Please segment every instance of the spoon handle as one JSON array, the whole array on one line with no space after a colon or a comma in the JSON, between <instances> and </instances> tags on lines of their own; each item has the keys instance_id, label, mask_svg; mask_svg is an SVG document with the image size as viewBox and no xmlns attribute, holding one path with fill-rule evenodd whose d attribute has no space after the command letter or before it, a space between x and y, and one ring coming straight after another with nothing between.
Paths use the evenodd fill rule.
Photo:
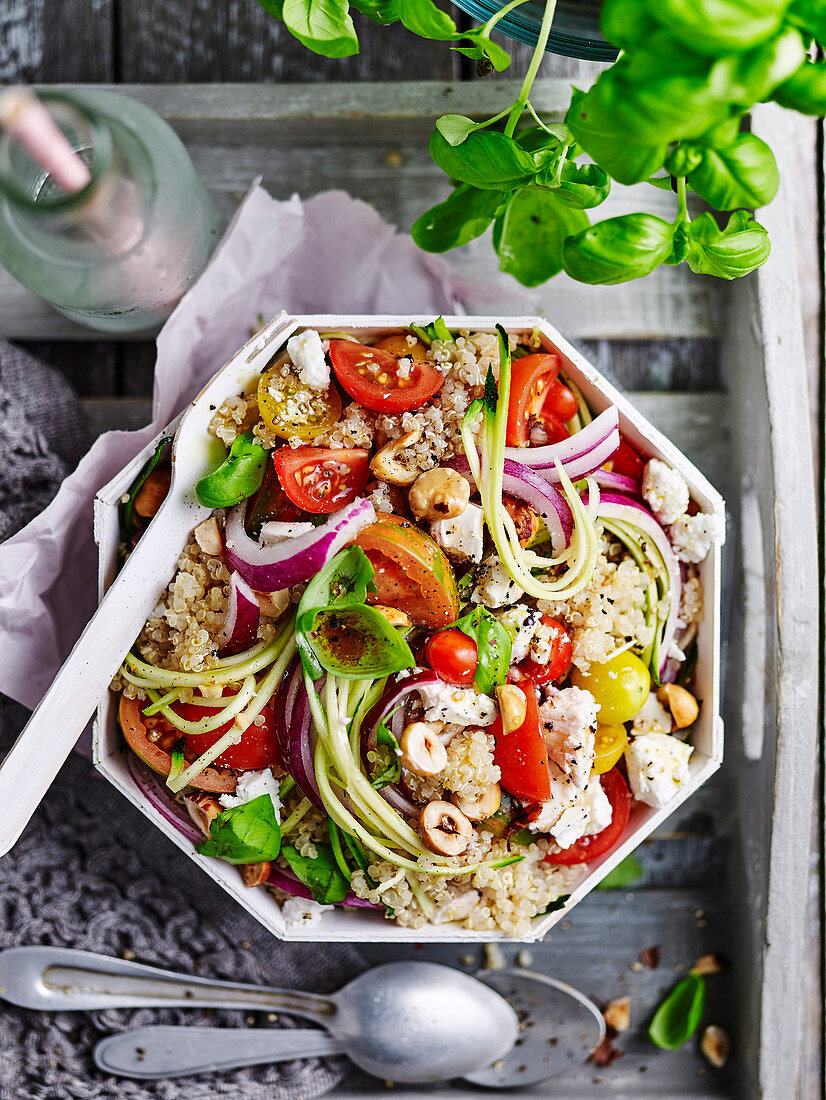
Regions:
<instances>
[{"instance_id":1,"label":"spoon handle","mask_svg":"<svg viewBox=\"0 0 826 1100\"><path fill-rule=\"evenodd\" d=\"M5 1000L23 1007L50 1011L91 1010L121 1007L226 1007L282 1012L301 1016L325 1025L332 1017L337 1007L332 999L303 992L271 987L261 987L184 975L134 962L111 958L90 952L45 946L11 948L0 952L0 989Z\"/></svg>"},{"instance_id":2,"label":"spoon handle","mask_svg":"<svg viewBox=\"0 0 826 1100\"><path fill-rule=\"evenodd\" d=\"M209 1071L223 1071L239 1067L314 1056L328 1056L343 1053L343 1044L323 1032L307 1029L265 1029L170 1026L147 1026L113 1035L99 1042L94 1051L95 1062L102 1071L118 1075L146 1079L168 1078Z\"/></svg>"}]
</instances>

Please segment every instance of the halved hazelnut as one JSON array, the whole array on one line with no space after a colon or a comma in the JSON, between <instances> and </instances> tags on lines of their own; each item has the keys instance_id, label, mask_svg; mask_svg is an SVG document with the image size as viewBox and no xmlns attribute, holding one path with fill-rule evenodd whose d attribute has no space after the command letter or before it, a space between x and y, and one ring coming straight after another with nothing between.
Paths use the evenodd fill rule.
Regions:
<instances>
[{"instance_id":1,"label":"halved hazelnut","mask_svg":"<svg viewBox=\"0 0 826 1100\"><path fill-rule=\"evenodd\" d=\"M241 865L240 868L243 882L246 887L254 887L262 885L269 877L271 870L271 864L268 860L258 863L250 863Z\"/></svg>"},{"instance_id":2,"label":"halved hazelnut","mask_svg":"<svg viewBox=\"0 0 826 1100\"><path fill-rule=\"evenodd\" d=\"M217 520L214 516L210 516L195 527L193 533L197 544L204 553L213 556L221 556L223 552L223 545L219 526Z\"/></svg>"},{"instance_id":3,"label":"halved hazelnut","mask_svg":"<svg viewBox=\"0 0 826 1100\"><path fill-rule=\"evenodd\" d=\"M525 546L529 544L540 530L540 517L537 511L526 503L509 494L503 494L502 503L514 522L520 545Z\"/></svg>"},{"instance_id":4,"label":"halved hazelnut","mask_svg":"<svg viewBox=\"0 0 826 1100\"><path fill-rule=\"evenodd\" d=\"M674 724L677 729L682 729L691 725L697 718L699 711L699 705L695 697L685 688L677 684L668 683L661 685L656 694L660 703L667 707L671 713Z\"/></svg>"},{"instance_id":5,"label":"halved hazelnut","mask_svg":"<svg viewBox=\"0 0 826 1100\"><path fill-rule=\"evenodd\" d=\"M377 604L373 606L373 610L379 612L388 622L391 626L398 627L405 629L411 627L411 621L407 614L400 609L388 606Z\"/></svg>"},{"instance_id":6,"label":"halved hazelnut","mask_svg":"<svg viewBox=\"0 0 826 1100\"><path fill-rule=\"evenodd\" d=\"M416 469L411 470L398 461L398 456L401 451L419 441L422 433L418 430L414 430L397 439L388 441L374 456L370 463L370 469L377 479L392 484L410 486L417 480L419 473Z\"/></svg>"},{"instance_id":7,"label":"halved hazelnut","mask_svg":"<svg viewBox=\"0 0 826 1100\"><path fill-rule=\"evenodd\" d=\"M630 1026L630 997L626 996L610 1001L603 1012L603 1016L607 1026L612 1028L617 1032L622 1032L628 1030Z\"/></svg>"},{"instance_id":8,"label":"halved hazelnut","mask_svg":"<svg viewBox=\"0 0 826 1100\"><path fill-rule=\"evenodd\" d=\"M283 589L274 591L270 593L258 592L255 593L261 613L276 620L290 605L290 589Z\"/></svg>"},{"instance_id":9,"label":"halved hazelnut","mask_svg":"<svg viewBox=\"0 0 826 1100\"><path fill-rule=\"evenodd\" d=\"M196 826L203 832L206 837L210 837L210 824L223 812L223 808L218 799L207 793L200 792L185 797L183 801L189 815Z\"/></svg>"},{"instance_id":10,"label":"halved hazelnut","mask_svg":"<svg viewBox=\"0 0 826 1100\"><path fill-rule=\"evenodd\" d=\"M703 1054L709 1063L716 1068L722 1068L728 1060L730 1052L730 1039L725 1030L717 1025L712 1024L706 1027L702 1035L700 1046Z\"/></svg>"},{"instance_id":11,"label":"halved hazelnut","mask_svg":"<svg viewBox=\"0 0 826 1100\"><path fill-rule=\"evenodd\" d=\"M414 774L426 776L437 774L443 770L447 763L447 753L445 747L438 738L434 729L425 722L414 722L405 728L400 739L401 759L402 766Z\"/></svg>"},{"instance_id":12,"label":"halved hazelnut","mask_svg":"<svg viewBox=\"0 0 826 1100\"><path fill-rule=\"evenodd\" d=\"M503 725L503 733L507 734L521 727L526 718L527 704L525 696L521 689L515 685L506 684L496 687L496 693Z\"/></svg>"},{"instance_id":13,"label":"halved hazelnut","mask_svg":"<svg viewBox=\"0 0 826 1100\"><path fill-rule=\"evenodd\" d=\"M451 857L459 856L467 849L472 833L472 825L465 815L450 803L442 801L432 801L423 808L419 819L424 843L435 853Z\"/></svg>"},{"instance_id":14,"label":"halved hazelnut","mask_svg":"<svg viewBox=\"0 0 826 1100\"><path fill-rule=\"evenodd\" d=\"M452 803L471 821L479 821L488 819L498 810L501 802L501 789L499 783L492 783L487 785L481 793L474 798L466 798L454 793L451 797Z\"/></svg>"},{"instance_id":15,"label":"halved hazelnut","mask_svg":"<svg viewBox=\"0 0 826 1100\"><path fill-rule=\"evenodd\" d=\"M134 509L140 517L151 518L157 513L170 488L171 478L171 471L161 467L150 472L134 499Z\"/></svg>"}]
</instances>

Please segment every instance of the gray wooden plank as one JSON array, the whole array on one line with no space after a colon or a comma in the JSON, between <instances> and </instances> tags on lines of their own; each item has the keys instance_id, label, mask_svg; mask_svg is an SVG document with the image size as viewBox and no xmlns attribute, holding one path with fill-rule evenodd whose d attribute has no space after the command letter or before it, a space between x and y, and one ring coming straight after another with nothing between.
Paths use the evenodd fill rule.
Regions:
<instances>
[{"instance_id":1,"label":"gray wooden plank","mask_svg":"<svg viewBox=\"0 0 826 1100\"><path fill-rule=\"evenodd\" d=\"M113 32L113 0L60 0L59 4L45 0L4 0L0 7L0 84L44 81L89 82L112 80L115 75L111 45Z\"/></svg>"},{"instance_id":2,"label":"gray wooden plank","mask_svg":"<svg viewBox=\"0 0 826 1100\"><path fill-rule=\"evenodd\" d=\"M287 199L295 190L306 197L327 188L342 188L375 206L386 219L404 229L430 204L440 200L448 191L447 181L425 153L434 117L445 110L490 116L516 89L506 83L456 84L411 82L395 84L330 85L130 86L125 89L163 113L183 137L226 222L253 179L260 174L274 195ZM609 287L583 286L561 275L544 286L528 291L496 269L496 259L485 237L448 257L457 270L490 284L491 307L507 314L533 312L557 321L570 336L588 338L714 337L723 331L722 315L729 291L712 280L695 277L685 268L664 267L640 282ZM83 331L48 309L6 275L0 276L0 336L83 339ZM567 82L550 79L539 84L533 97L539 109L552 113L568 102ZM620 214L640 206L634 188L617 188L605 207L605 215ZM646 207L672 217L673 195L646 187Z\"/></svg>"},{"instance_id":3,"label":"gray wooden plank","mask_svg":"<svg viewBox=\"0 0 826 1100\"><path fill-rule=\"evenodd\" d=\"M361 46L358 56L336 60L323 58L305 48L253 0L190 0L185 4L170 4L168 0L122 0L119 39L119 79L128 81L169 82L263 81L268 82L445 79L458 75L457 55L446 44L415 38L401 26L379 27L354 12L354 21Z\"/></svg>"},{"instance_id":4,"label":"gray wooden plank","mask_svg":"<svg viewBox=\"0 0 826 1100\"><path fill-rule=\"evenodd\" d=\"M113 395L117 392L116 369L117 347L106 341L86 341L81 345L71 344L61 341L26 341L21 344L32 354L59 371L81 397Z\"/></svg>"}]
</instances>

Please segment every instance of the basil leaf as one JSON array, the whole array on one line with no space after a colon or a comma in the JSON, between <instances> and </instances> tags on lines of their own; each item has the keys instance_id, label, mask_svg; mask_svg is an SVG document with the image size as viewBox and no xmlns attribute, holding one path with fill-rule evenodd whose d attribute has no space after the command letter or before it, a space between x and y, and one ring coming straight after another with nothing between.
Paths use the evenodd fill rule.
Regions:
<instances>
[{"instance_id":1,"label":"basil leaf","mask_svg":"<svg viewBox=\"0 0 826 1100\"><path fill-rule=\"evenodd\" d=\"M601 890L619 889L635 883L643 877L643 869L639 862L632 854L622 861L598 883L596 889Z\"/></svg>"},{"instance_id":2,"label":"basil leaf","mask_svg":"<svg viewBox=\"0 0 826 1100\"><path fill-rule=\"evenodd\" d=\"M242 805L224 810L210 824L210 838L197 846L197 851L203 855L214 856L232 864L257 863L274 860L279 853L281 842L280 830L271 797L266 794Z\"/></svg>"},{"instance_id":3,"label":"basil leaf","mask_svg":"<svg viewBox=\"0 0 826 1100\"><path fill-rule=\"evenodd\" d=\"M753 208L767 204L774 198L779 186L779 173L773 153L767 144L753 134L742 134L732 146L719 150L709 149L705 151L699 166L688 174L688 184L711 206L721 212L743 207Z\"/></svg>"},{"instance_id":4,"label":"basil leaf","mask_svg":"<svg viewBox=\"0 0 826 1100\"><path fill-rule=\"evenodd\" d=\"M282 17L286 27L301 43L314 52L329 58L344 58L358 53L359 45L352 19L349 13L347 0L283 0Z\"/></svg>"},{"instance_id":5,"label":"basil leaf","mask_svg":"<svg viewBox=\"0 0 826 1100\"><path fill-rule=\"evenodd\" d=\"M196 496L201 504L209 508L231 507L255 493L263 481L268 455L266 449L254 439L252 431L239 435L232 444L228 455L218 468L198 481L196 485Z\"/></svg>"},{"instance_id":6,"label":"basil leaf","mask_svg":"<svg viewBox=\"0 0 826 1100\"><path fill-rule=\"evenodd\" d=\"M494 228L493 245L499 256L499 268L515 277L524 286L537 286L562 270L562 248L566 238L589 227L587 215L560 202L551 190L533 186L529 186L515 192L497 216Z\"/></svg>"},{"instance_id":7,"label":"basil leaf","mask_svg":"<svg viewBox=\"0 0 826 1100\"><path fill-rule=\"evenodd\" d=\"M458 629L473 640L477 647L477 666L474 682L477 690L488 695L493 688L506 682L511 660L511 639L504 627L485 607L478 606L454 623L452 629Z\"/></svg>"},{"instance_id":8,"label":"basil leaf","mask_svg":"<svg viewBox=\"0 0 826 1100\"><path fill-rule=\"evenodd\" d=\"M635 0L603 0L600 12L600 26L603 34L608 41L622 50L626 50L646 42L649 36L656 31L658 25L646 11L645 4Z\"/></svg>"},{"instance_id":9,"label":"basil leaf","mask_svg":"<svg viewBox=\"0 0 826 1100\"><path fill-rule=\"evenodd\" d=\"M638 213L607 219L566 240L563 245L562 253L564 270L573 278L586 283L611 285L648 275L668 257L672 247L674 227L660 218L648 214Z\"/></svg>"},{"instance_id":10,"label":"basil leaf","mask_svg":"<svg viewBox=\"0 0 826 1100\"><path fill-rule=\"evenodd\" d=\"M351 6L375 23L382 25L389 25L399 21L400 15L396 0L351 0Z\"/></svg>"},{"instance_id":11,"label":"basil leaf","mask_svg":"<svg viewBox=\"0 0 826 1100\"><path fill-rule=\"evenodd\" d=\"M385 723L395 711L395 709L381 719L376 729L377 744L388 749L390 756L390 762L384 770L373 779L371 785L377 790L398 782L401 776L401 768L399 744L391 731Z\"/></svg>"},{"instance_id":12,"label":"basil leaf","mask_svg":"<svg viewBox=\"0 0 826 1100\"><path fill-rule=\"evenodd\" d=\"M570 895L561 895L556 899L547 905L545 909L541 913L537 913L537 917L548 913L564 909L570 899Z\"/></svg>"},{"instance_id":13,"label":"basil leaf","mask_svg":"<svg viewBox=\"0 0 826 1100\"><path fill-rule=\"evenodd\" d=\"M153 453L133 483L128 492L128 499L122 506L120 517L120 528L121 540L127 544L126 550L130 549L129 543L139 525L134 508L135 500L140 490L149 476L158 464L166 449L171 442L171 437L165 437L159 441Z\"/></svg>"},{"instance_id":14,"label":"basil leaf","mask_svg":"<svg viewBox=\"0 0 826 1100\"><path fill-rule=\"evenodd\" d=\"M575 209L588 209L598 206L608 197L611 187L610 179L604 170L595 164L580 166L567 159L561 165L559 182L552 186L551 189L556 198L565 205Z\"/></svg>"},{"instance_id":15,"label":"basil leaf","mask_svg":"<svg viewBox=\"0 0 826 1100\"><path fill-rule=\"evenodd\" d=\"M671 251L664 263L671 266L681 264L687 257L690 250L690 242L689 223L686 221L682 221L675 227Z\"/></svg>"},{"instance_id":16,"label":"basil leaf","mask_svg":"<svg viewBox=\"0 0 826 1100\"><path fill-rule=\"evenodd\" d=\"M332 558L307 586L298 605L297 616L301 616L303 612L313 608L328 607L336 603L345 601L363 603L366 599L368 591L375 592L374 571L369 559L362 549L354 545L341 551Z\"/></svg>"},{"instance_id":17,"label":"basil leaf","mask_svg":"<svg viewBox=\"0 0 826 1100\"><path fill-rule=\"evenodd\" d=\"M786 15L787 20L793 23L805 31L821 45L826 44L826 0L793 0L787 10Z\"/></svg>"},{"instance_id":18,"label":"basil leaf","mask_svg":"<svg viewBox=\"0 0 826 1100\"><path fill-rule=\"evenodd\" d=\"M712 76L725 84L728 102L746 108L759 101L769 98L776 88L791 77L806 60L806 53L800 33L793 28L787 28L774 39L752 51L741 55L731 55L718 63Z\"/></svg>"},{"instance_id":19,"label":"basil leaf","mask_svg":"<svg viewBox=\"0 0 826 1100\"><path fill-rule=\"evenodd\" d=\"M461 145L454 147L436 130L430 140L430 153L436 164L451 178L484 190L510 190L531 181L535 173L534 159L516 142L502 133L491 131L477 131L469 134Z\"/></svg>"},{"instance_id":20,"label":"basil leaf","mask_svg":"<svg viewBox=\"0 0 826 1100\"><path fill-rule=\"evenodd\" d=\"M695 1033L702 1017L705 1001L706 984L702 976L691 973L673 988L657 1009L649 1027L649 1037L655 1045L663 1049L676 1050Z\"/></svg>"},{"instance_id":21,"label":"basil leaf","mask_svg":"<svg viewBox=\"0 0 826 1100\"><path fill-rule=\"evenodd\" d=\"M348 602L321 608L314 608L298 615L296 622L296 639L305 669L312 678L317 679L322 669L346 679L376 678L414 667L415 662L407 642L379 611L360 603Z\"/></svg>"},{"instance_id":22,"label":"basil leaf","mask_svg":"<svg viewBox=\"0 0 826 1100\"><path fill-rule=\"evenodd\" d=\"M686 176L697 168L702 162L706 150L693 145L681 143L674 148L665 162L665 170L673 177L679 177Z\"/></svg>"},{"instance_id":23,"label":"basil leaf","mask_svg":"<svg viewBox=\"0 0 826 1100\"><path fill-rule=\"evenodd\" d=\"M738 211L733 214L724 230L720 230L713 216L707 212L693 219L690 226L691 245L687 260L692 271L699 274L707 274L727 279L733 279L749 273L767 260L772 250L767 231L746 212Z\"/></svg>"},{"instance_id":24,"label":"basil leaf","mask_svg":"<svg viewBox=\"0 0 826 1100\"><path fill-rule=\"evenodd\" d=\"M449 144L455 147L465 141L469 134L484 127L487 123L477 123L463 115L442 115L436 122L436 128Z\"/></svg>"},{"instance_id":25,"label":"basil leaf","mask_svg":"<svg viewBox=\"0 0 826 1100\"><path fill-rule=\"evenodd\" d=\"M826 61L813 62L805 61L790 78L775 89L772 96L773 100L782 106L805 114L818 116L826 114Z\"/></svg>"},{"instance_id":26,"label":"basil leaf","mask_svg":"<svg viewBox=\"0 0 826 1100\"><path fill-rule=\"evenodd\" d=\"M502 72L510 65L510 57L506 50L497 43L475 31L468 31L462 35L475 43L472 47L452 47L453 50L473 60L477 60L482 66L488 65L492 71ZM477 71L481 67L477 64Z\"/></svg>"},{"instance_id":27,"label":"basil leaf","mask_svg":"<svg viewBox=\"0 0 826 1100\"><path fill-rule=\"evenodd\" d=\"M434 40L450 40L456 37L457 29L453 19L434 4L432 0L396 0L400 20L407 29L421 37Z\"/></svg>"},{"instance_id":28,"label":"basil leaf","mask_svg":"<svg viewBox=\"0 0 826 1100\"><path fill-rule=\"evenodd\" d=\"M643 4L649 16L664 26L672 36L695 53L716 55L728 52L741 52L760 44L777 31L783 18L785 4L772 0L644 0Z\"/></svg>"},{"instance_id":29,"label":"basil leaf","mask_svg":"<svg viewBox=\"0 0 826 1100\"><path fill-rule=\"evenodd\" d=\"M617 182L628 185L639 182L651 176L661 168L668 153L668 140L662 141L658 138L647 143L632 140L625 134L619 140L612 116L612 107L604 105L603 100L606 96L599 90L599 82L586 94L575 88L565 121L579 145Z\"/></svg>"},{"instance_id":30,"label":"basil leaf","mask_svg":"<svg viewBox=\"0 0 826 1100\"><path fill-rule=\"evenodd\" d=\"M346 877L341 873L330 845L316 842L316 857L302 856L294 846L284 846L281 851L281 855L297 878L310 889L314 899L320 904L337 904L344 900L349 892L350 885Z\"/></svg>"}]
</instances>

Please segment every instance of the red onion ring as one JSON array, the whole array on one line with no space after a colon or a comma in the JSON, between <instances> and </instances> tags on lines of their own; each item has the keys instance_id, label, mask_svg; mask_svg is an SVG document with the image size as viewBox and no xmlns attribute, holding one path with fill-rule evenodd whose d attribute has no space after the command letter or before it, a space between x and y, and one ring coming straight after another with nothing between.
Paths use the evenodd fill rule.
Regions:
<instances>
[{"instance_id":1,"label":"red onion ring","mask_svg":"<svg viewBox=\"0 0 826 1100\"><path fill-rule=\"evenodd\" d=\"M287 753L289 761L289 770L298 787L306 798L320 810L324 810L324 805L320 795L314 769L315 744L317 737L315 726L312 720L309 700L303 680L297 692L293 709L287 727ZM303 675L299 663L299 674Z\"/></svg>"},{"instance_id":2,"label":"red onion ring","mask_svg":"<svg viewBox=\"0 0 826 1100\"><path fill-rule=\"evenodd\" d=\"M171 825L182 835L193 844L200 843L205 837L194 825L184 809L174 801L169 793L162 789L154 773L130 751L127 762L130 773L136 785L147 800L166 822Z\"/></svg>"},{"instance_id":3,"label":"red onion ring","mask_svg":"<svg viewBox=\"0 0 826 1100\"><path fill-rule=\"evenodd\" d=\"M619 428L619 413L615 406L611 406L578 432L566 439L548 446L519 448L505 447L505 457L537 469L553 468L557 460L567 469L569 463L587 456L599 445L604 443Z\"/></svg>"},{"instance_id":4,"label":"red onion ring","mask_svg":"<svg viewBox=\"0 0 826 1100\"><path fill-rule=\"evenodd\" d=\"M270 874L267 883L293 896L309 900L313 900L311 891L306 885L280 867L272 865ZM356 908L366 908L376 910L384 910L384 906L359 897L350 891L343 901L337 904L342 906Z\"/></svg>"},{"instance_id":5,"label":"red onion ring","mask_svg":"<svg viewBox=\"0 0 826 1100\"><path fill-rule=\"evenodd\" d=\"M634 478L600 468L593 471L590 475L599 486L616 492L632 494L638 497L641 495L641 486Z\"/></svg>"},{"instance_id":6,"label":"red onion ring","mask_svg":"<svg viewBox=\"0 0 826 1100\"><path fill-rule=\"evenodd\" d=\"M249 537L244 526L245 503L232 508L227 518L225 530L225 559L229 568L237 571L257 592L269 592L283 589L310 580L325 565L333 555L353 540L358 533L376 520L376 514L371 502L363 498L356 499L331 516L327 522L308 533L284 540L272 546L263 546Z\"/></svg>"},{"instance_id":7,"label":"red onion ring","mask_svg":"<svg viewBox=\"0 0 826 1100\"><path fill-rule=\"evenodd\" d=\"M219 644L218 657L224 657L234 655L250 648L256 641L260 619L260 607L253 591L237 572L232 572L230 578L230 590L228 607L224 623L218 638Z\"/></svg>"}]
</instances>

